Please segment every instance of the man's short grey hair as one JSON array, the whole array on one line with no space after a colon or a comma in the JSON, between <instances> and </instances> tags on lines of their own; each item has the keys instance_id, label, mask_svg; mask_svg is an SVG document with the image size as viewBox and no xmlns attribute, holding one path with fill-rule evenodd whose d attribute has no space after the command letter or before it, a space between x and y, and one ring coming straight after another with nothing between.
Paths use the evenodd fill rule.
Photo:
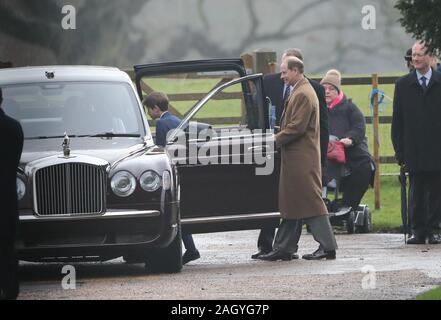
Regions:
<instances>
[{"instance_id":1,"label":"man's short grey hair","mask_svg":"<svg viewBox=\"0 0 441 320\"><path fill-rule=\"evenodd\" d=\"M424 52L426 55L433 56L435 55L435 51L433 50L429 50L429 48L428 48L423 40L417 40L413 45L411 49L413 53L413 50L414 46L419 45L421 45L425 50Z\"/></svg>"},{"instance_id":2,"label":"man's short grey hair","mask_svg":"<svg viewBox=\"0 0 441 320\"><path fill-rule=\"evenodd\" d=\"M299 58L291 56L290 56L286 58L287 68L291 70L295 69L296 68L302 75L304 72L304 66L303 62Z\"/></svg>"},{"instance_id":3,"label":"man's short grey hair","mask_svg":"<svg viewBox=\"0 0 441 320\"><path fill-rule=\"evenodd\" d=\"M290 49L286 49L283 53L283 56L287 57L291 56L296 57L302 61L304 60L303 57L301 50L297 48L288 48Z\"/></svg>"}]
</instances>

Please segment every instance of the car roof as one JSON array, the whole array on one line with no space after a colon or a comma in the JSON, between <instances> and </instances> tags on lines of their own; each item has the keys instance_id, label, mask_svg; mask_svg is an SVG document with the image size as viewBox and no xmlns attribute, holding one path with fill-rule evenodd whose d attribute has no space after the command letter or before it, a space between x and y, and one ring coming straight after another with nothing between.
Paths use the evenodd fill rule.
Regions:
<instances>
[{"instance_id":1,"label":"car roof","mask_svg":"<svg viewBox=\"0 0 441 320\"><path fill-rule=\"evenodd\" d=\"M32 67L24 67L0 69L0 86L3 85L23 83L35 83L48 82L46 83L65 81L95 81L132 82L128 74L114 67L94 66L34 66ZM52 79L46 75L46 71L55 75Z\"/></svg>"}]
</instances>

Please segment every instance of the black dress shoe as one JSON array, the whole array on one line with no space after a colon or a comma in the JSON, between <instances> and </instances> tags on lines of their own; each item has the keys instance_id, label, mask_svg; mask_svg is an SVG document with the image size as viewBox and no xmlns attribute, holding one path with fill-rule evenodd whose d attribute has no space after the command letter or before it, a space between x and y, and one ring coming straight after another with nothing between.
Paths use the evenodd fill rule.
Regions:
<instances>
[{"instance_id":1,"label":"black dress shoe","mask_svg":"<svg viewBox=\"0 0 441 320\"><path fill-rule=\"evenodd\" d=\"M190 251L187 250L184 254L182 258L182 262L184 265L189 262L195 260L199 259L200 258L200 254L198 250Z\"/></svg>"},{"instance_id":2,"label":"black dress shoe","mask_svg":"<svg viewBox=\"0 0 441 320\"><path fill-rule=\"evenodd\" d=\"M331 260L336 259L336 252L335 250L329 251L324 251L320 249L319 249L314 252L315 253L310 254L306 254L302 256L303 259L310 260L317 260L324 259Z\"/></svg>"},{"instance_id":3,"label":"black dress shoe","mask_svg":"<svg viewBox=\"0 0 441 320\"><path fill-rule=\"evenodd\" d=\"M432 235L429 235L428 239L428 243L431 244L441 244L441 239L439 235L435 234L430 234Z\"/></svg>"},{"instance_id":4,"label":"black dress shoe","mask_svg":"<svg viewBox=\"0 0 441 320\"><path fill-rule=\"evenodd\" d=\"M425 237L422 237L413 235L412 237L408 239L406 243L409 244L425 244L426 240L425 242Z\"/></svg>"},{"instance_id":5,"label":"black dress shoe","mask_svg":"<svg viewBox=\"0 0 441 320\"><path fill-rule=\"evenodd\" d=\"M271 261L275 261L279 260L288 261L292 260L293 258L296 254L288 253L277 250L275 251L271 251L270 253L263 255L262 254L259 258L260 260Z\"/></svg>"},{"instance_id":6,"label":"black dress shoe","mask_svg":"<svg viewBox=\"0 0 441 320\"><path fill-rule=\"evenodd\" d=\"M251 256L252 259L261 259L259 258L263 255L265 255L271 252L271 250L266 251L264 250L259 250L259 251Z\"/></svg>"}]
</instances>

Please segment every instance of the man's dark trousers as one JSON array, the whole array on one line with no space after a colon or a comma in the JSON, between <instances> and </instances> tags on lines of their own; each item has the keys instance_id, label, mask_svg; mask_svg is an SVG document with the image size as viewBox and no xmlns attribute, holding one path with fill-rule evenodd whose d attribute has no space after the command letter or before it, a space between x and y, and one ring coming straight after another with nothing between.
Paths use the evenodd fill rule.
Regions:
<instances>
[{"instance_id":1,"label":"man's dark trousers","mask_svg":"<svg viewBox=\"0 0 441 320\"><path fill-rule=\"evenodd\" d=\"M422 238L439 233L439 225L441 221L441 172L437 171L438 172L429 172L409 173L410 186L409 193L409 209L410 221L412 221L412 233L416 236Z\"/></svg>"}]
</instances>

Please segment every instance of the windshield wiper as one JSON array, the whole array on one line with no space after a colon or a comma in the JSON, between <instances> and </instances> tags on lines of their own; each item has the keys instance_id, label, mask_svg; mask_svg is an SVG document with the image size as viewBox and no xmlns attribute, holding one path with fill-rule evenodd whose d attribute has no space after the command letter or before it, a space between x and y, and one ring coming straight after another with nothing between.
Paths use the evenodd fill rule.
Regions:
<instances>
[{"instance_id":1,"label":"windshield wiper","mask_svg":"<svg viewBox=\"0 0 441 320\"><path fill-rule=\"evenodd\" d=\"M140 134L132 133L121 133L105 132L103 133L94 134L80 135L68 135L70 139L71 138L75 138L94 137L103 137L107 138L120 137L140 137ZM42 139L65 138L64 134L59 136L46 136L26 137L25 139L33 140Z\"/></svg>"},{"instance_id":2,"label":"windshield wiper","mask_svg":"<svg viewBox=\"0 0 441 320\"><path fill-rule=\"evenodd\" d=\"M45 139L60 138L64 138L64 135L59 135L61 136L43 136L29 137L25 137L25 140L30 140L41 139Z\"/></svg>"},{"instance_id":3,"label":"windshield wiper","mask_svg":"<svg viewBox=\"0 0 441 320\"><path fill-rule=\"evenodd\" d=\"M104 137L108 138L117 137L140 137L140 134L132 133L119 133L107 132L103 132L105 133L100 133L91 135L77 136L80 137Z\"/></svg>"}]
</instances>

